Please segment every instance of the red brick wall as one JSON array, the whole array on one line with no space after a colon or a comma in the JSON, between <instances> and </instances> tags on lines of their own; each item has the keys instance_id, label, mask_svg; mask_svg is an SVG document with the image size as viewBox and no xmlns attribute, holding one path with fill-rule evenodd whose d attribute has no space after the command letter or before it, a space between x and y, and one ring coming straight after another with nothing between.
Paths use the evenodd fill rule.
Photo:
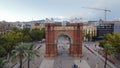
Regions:
<instances>
[{"instance_id":1,"label":"red brick wall","mask_svg":"<svg viewBox=\"0 0 120 68\"><path fill-rule=\"evenodd\" d=\"M69 36L70 36L70 37L72 41L71 45L70 46L70 55L74 57L78 57L82 56L82 32L83 24L79 23L80 24L76 23L71 23L66 25L66 27L69 26L74 27L74 30L55 30L54 27L59 27L57 26L62 27L61 24L59 24L47 23L46 25L45 23L46 31L46 55L45 56L49 57L53 57L57 56L57 43L56 45L55 41L59 35L63 33Z\"/></svg>"}]
</instances>

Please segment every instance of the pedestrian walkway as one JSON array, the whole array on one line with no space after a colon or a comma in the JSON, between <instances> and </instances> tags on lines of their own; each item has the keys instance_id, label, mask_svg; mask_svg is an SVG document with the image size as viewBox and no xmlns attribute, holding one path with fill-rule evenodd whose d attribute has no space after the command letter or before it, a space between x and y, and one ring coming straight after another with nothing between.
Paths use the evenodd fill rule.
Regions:
<instances>
[{"instance_id":1,"label":"pedestrian walkway","mask_svg":"<svg viewBox=\"0 0 120 68\"><path fill-rule=\"evenodd\" d=\"M53 68L54 60L55 59L45 59L47 58L43 59L43 60L39 68Z\"/></svg>"},{"instance_id":2,"label":"pedestrian walkway","mask_svg":"<svg viewBox=\"0 0 120 68\"><path fill-rule=\"evenodd\" d=\"M72 68L72 67L74 63L74 62L73 58L65 55L61 55L63 56L59 56L55 58L54 63L54 67L52 68Z\"/></svg>"},{"instance_id":3,"label":"pedestrian walkway","mask_svg":"<svg viewBox=\"0 0 120 68\"><path fill-rule=\"evenodd\" d=\"M87 49L95 55L99 57L101 60L105 61L105 58L103 57L95 51L90 47L89 46L85 46ZM114 66L111 62L107 61L107 63L110 67L115 68L116 68L115 65Z\"/></svg>"},{"instance_id":4,"label":"pedestrian walkway","mask_svg":"<svg viewBox=\"0 0 120 68\"><path fill-rule=\"evenodd\" d=\"M74 60L74 62L77 66L78 64L78 68L90 68L90 67L86 61L85 60L81 60L81 63L80 60Z\"/></svg>"},{"instance_id":5,"label":"pedestrian walkway","mask_svg":"<svg viewBox=\"0 0 120 68\"><path fill-rule=\"evenodd\" d=\"M17 63L13 66L11 67L15 68L18 68L19 67L19 63Z\"/></svg>"}]
</instances>

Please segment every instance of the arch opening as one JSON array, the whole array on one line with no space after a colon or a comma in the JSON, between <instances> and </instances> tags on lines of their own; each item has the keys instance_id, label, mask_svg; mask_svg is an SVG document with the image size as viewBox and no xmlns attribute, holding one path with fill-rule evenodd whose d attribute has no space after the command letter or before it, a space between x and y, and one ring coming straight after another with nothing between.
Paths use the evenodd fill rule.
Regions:
<instances>
[{"instance_id":1,"label":"arch opening","mask_svg":"<svg viewBox=\"0 0 120 68\"><path fill-rule=\"evenodd\" d=\"M69 55L69 54L70 50L69 52L70 48L70 45L72 42L71 38L67 35L65 34L61 34L57 37L56 41L57 47L58 52L57 50L59 56L60 55Z\"/></svg>"}]
</instances>

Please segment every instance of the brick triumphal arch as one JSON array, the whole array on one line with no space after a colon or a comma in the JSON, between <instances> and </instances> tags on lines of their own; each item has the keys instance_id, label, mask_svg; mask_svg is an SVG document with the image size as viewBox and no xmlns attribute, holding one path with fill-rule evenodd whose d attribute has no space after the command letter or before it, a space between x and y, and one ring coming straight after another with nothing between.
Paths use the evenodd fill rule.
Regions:
<instances>
[{"instance_id":1,"label":"brick triumphal arch","mask_svg":"<svg viewBox=\"0 0 120 68\"><path fill-rule=\"evenodd\" d=\"M57 40L59 36L64 35L68 37L69 37L70 41L69 54L69 55L74 57L78 57L82 56L82 32L83 24L81 23L68 23L64 25L63 26L60 22L59 24L57 23L58 24L52 23L46 23L45 25L46 29L45 27L46 37L46 52L45 56L48 57L54 57L58 55L58 53Z\"/></svg>"}]
</instances>

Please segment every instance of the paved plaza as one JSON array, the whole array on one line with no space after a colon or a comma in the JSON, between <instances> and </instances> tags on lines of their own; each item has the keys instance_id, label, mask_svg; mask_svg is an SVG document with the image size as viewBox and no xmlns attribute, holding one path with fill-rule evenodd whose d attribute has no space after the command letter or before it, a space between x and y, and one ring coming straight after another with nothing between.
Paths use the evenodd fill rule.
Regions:
<instances>
[{"instance_id":1,"label":"paved plaza","mask_svg":"<svg viewBox=\"0 0 120 68\"><path fill-rule=\"evenodd\" d=\"M39 68L53 68L54 62L54 60L52 59L45 59L47 58L43 59L43 60Z\"/></svg>"},{"instance_id":2,"label":"paved plaza","mask_svg":"<svg viewBox=\"0 0 120 68\"><path fill-rule=\"evenodd\" d=\"M94 46L91 46L95 44L92 43L88 45L88 43L84 43L83 44L83 49L82 47L83 51L83 57L79 58L81 57L70 57L68 53L64 53L60 54L56 57L44 57L45 51L45 45L43 42L42 44L38 44L37 47L37 48L41 45L42 45L38 50L40 51L41 55L41 57L36 57L32 60L30 64L30 68L72 68L74 64L78 66L78 68L104 68L104 59L103 61L100 57L96 57L98 56L94 54L90 51L84 46L85 45L87 44L88 48L89 46L94 52L95 47L94 49ZM112 67L108 64L107 63L107 68L118 68L116 67ZM27 68L27 62L24 63L24 68ZM14 67L14 68L18 68L17 66L20 66L18 65Z\"/></svg>"},{"instance_id":3,"label":"paved plaza","mask_svg":"<svg viewBox=\"0 0 120 68\"><path fill-rule=\"evenodd\" d=\"M80 60L82 61L78 60L74 60L75 64L78 65L78 68L91 68L88 64L86 60Z\"/></svg>"},{"instance_id":4,"label":"paved plaza","mask_svg":"<svg viewBox=\"0 0 120 68\"><path fill-rule=\"evenodd\" d=\"M86 61L85 60L81 60L81 63L79 59L77 59L73 60L73 59L69 57L63 58L62 57L60 58L61 57L54 59L49 59L47 58L43 60L39 68L72 68L75 63L78 67L79 68L90 68L90 67Z\"/></svg>"}]
</instances>

